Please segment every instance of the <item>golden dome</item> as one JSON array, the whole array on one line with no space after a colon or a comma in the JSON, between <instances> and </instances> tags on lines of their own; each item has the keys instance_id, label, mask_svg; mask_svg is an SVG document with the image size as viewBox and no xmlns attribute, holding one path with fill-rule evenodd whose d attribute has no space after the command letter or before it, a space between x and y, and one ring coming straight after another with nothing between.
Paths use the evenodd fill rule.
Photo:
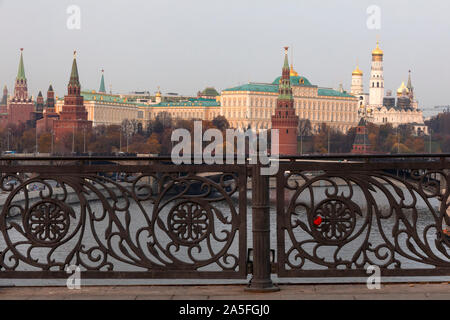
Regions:
<instances>
[{"instance_id":1,"label":"golden dome","mask_svg":"<svg viewBox=\"0 0 450 320\"><path fill-rule=\"evenodd\" d=\"M409 94L409 89L406 87L404 82L403 81L400 87L399 87L397 91L397 95L400 96L402 95L405 90L407 94L408 92Z\"/></svg>"},{"instance_id":2,"label":"golden dome","mask_svg":"<svg viewBox=\"0 0 450 320\"><path fill-rule=\"evenodd\" d=\"M377 41L377 45L375 49L372 51L372 55L382 55L384 54L383 50L380 49L379 45L379 41Z\"/></svg>"},{"instance_id":3,"label":"golden dome","mask_svg":"<svg viewBox=\"0 0 450 320\"><path fill-rule=\"evenodd\" d=\"M363 73L359 68L359 66L355 67L357 68L352 72L352 75L357 76L362 76L363 74Z\"/></svg>"},{"instance_id":4,"label":"golden dome","mask_svg":"<svg viewBox=\"0 0 450 320\"><path fill-rule=\"evenodd\" d=\"M291 77L298 76L300 75L293 69L293 65L291 63L290 71L290 75Z\"/></svg>"}]
</instances>

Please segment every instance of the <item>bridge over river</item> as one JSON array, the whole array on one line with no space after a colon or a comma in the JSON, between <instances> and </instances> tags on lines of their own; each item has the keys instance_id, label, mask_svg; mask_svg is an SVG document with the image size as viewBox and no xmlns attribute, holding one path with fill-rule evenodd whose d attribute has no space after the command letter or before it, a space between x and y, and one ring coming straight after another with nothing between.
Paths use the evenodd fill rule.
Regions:
<instances>
[{"instance_id":1,"label":"bridge over river","mask_svg":"<svg viewBox=\"0 0 450 320\"><path fill-rule=\"evenodd\" d=\"M271 176L261 176L261 166L251 164L173 165L168 158L0 158L1 184L0 255L0 284L32 282L39 285L54 283L65 285L67 266L79 266L83 279L91 283L141 284L188 283L248 283L248 290L273 291L278 289L272 282L333 283L362 282L367 276L367 266L378 266L383 277L395 281L427 280L444 281L450 279L449 181L450 155L336 156L283 158L278 161L279 170ZM394 174L398 170L409 173L402 176Z\"/></svg>"}]
</instances>

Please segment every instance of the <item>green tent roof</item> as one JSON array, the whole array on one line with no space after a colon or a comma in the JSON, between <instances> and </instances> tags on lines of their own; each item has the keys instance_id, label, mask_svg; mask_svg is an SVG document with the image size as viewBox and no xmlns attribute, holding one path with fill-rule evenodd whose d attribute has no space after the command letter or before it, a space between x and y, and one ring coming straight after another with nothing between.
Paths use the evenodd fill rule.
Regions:
<instances>
[{"instance_id":1,"label":"green tent roof","mask_svg":"<svg viewBox=\"0 0 450 320\"><path fill-rule=\"evenodd\" d=\"M19 65L17 77L16 79L19 80L26 80L25 72L24 68L23 57L23 53L21 50L21 53Z\"/></svg>"},{"instance_id":2,"label":"green tent roof","mask_svg":"<svg viewBox=\"0 0 450 320\"><path fill-rule=\"evenodd\" d=\"M79 78L77 64L76 59L74 56L72 67L71 73L70 80L69 84L76 86L80 86Z\"/></svg>"},{"instance_id":3,"label":"green tent roof","mask_svg":"<svg viewBox=\"0 0 450 320\"><path fill-rule=\"evenodd\" d=\"M102 74L101 81L100 85L99 92L104 93L106 93L105 84L103 71Z\"/></svg>"}]
</instances>

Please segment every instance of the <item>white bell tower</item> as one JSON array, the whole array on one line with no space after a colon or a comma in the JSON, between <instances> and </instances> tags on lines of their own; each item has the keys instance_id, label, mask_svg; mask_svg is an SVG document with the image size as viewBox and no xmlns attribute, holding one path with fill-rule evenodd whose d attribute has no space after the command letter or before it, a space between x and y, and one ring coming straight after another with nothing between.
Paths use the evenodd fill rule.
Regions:
<instances>
[{"instance_id":1,"label":"white bell tower","mask_svg":"<svg viewBox=\"0 0 450 320\"><path fill-rule=\"evenodd\" d=\"M384 91L383 60L384 52L380 49L379 45L379 41L377 41L377 46L372 52L372 64L370 81L369 98L369 105L375 107L380 107L383 105Z\"/></svg>"}]
</instances>

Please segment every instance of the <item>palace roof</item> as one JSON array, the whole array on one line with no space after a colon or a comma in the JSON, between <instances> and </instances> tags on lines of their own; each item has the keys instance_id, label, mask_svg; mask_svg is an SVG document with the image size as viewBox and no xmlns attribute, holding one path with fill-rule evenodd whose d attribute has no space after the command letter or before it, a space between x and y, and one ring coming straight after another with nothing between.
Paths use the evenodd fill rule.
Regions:
<instances>
[{"instance_id":1,"label":"palace roof","mask_svg":"<svg viewBox=\"0 0 450 320\"><path fill-rule=\"evenodd\" d=\"M158 104L155 104L149 106L151 107L194 107L198 106L207 107L217 107L221 104L214 99L196 98L198 99L188 99L187 101L173 102L162 102Z\"/></svg>"},{"instance_id":2,"label":"palace roof","mask_svg":"<svg viewBox=\"0 0 450 320\"><path fill-rule=\"evenodd\" d=\"M291 85L296 86L313 86L310 81L306 78L302 76L292 76L290 77L291 83ZM272 84L277 85L278 85L281 79L281 76L275 79Z\"/></svg>"},{"instance_id":3,"label":"palace roof","mask_svg":"<svg viewBox=\"0 0 450 320\"><path fill-rule=\"evenodd\" d=\"M278 86L279 85L275 84L251 83L247 84L223 90L223 91L228 92L238 91L261 92L278 93ZM345 91L341 92L333 89L323 88L318 88L318 96L335 97L344 97L355 98ZM292 82L292 77L291 78L291 84ZM299 78L304 78L302 77L296 77Z\"/></svg>"},{"instance_id":4,"label":"palace roof","mask_svg":"<svg viewBox=\"0 0 450 320\"><path fill-rule=\"evenodd\" d=\"M228 91L242 91L261 92L270 92L277 93L278 91L278 85L270 84L254 83L250 83L248 84L247 84L231 88L223 90L223 91L227 92Z\"/></svg>"},{"instance_id":5,"label":"palace roof","mask_svg":"<svg viewBox=\"0 0 450 320\"><path fill-rule=\"evenodd\" d=\"M125 98L121 98L121 97L117 95L113 95L99 92L91 91L82 91L81 94L86 101L97 101L107 103L114 103L129 104L136 105L136 103L130 102Z\"/></svg>"},{"instance_id":6,"label":"palace roof","mask_svg":"<svg viewBox=\"0 0 450 320\"><path fill-rule=\"evenodd\" d=\"M348 97L355 98L353 97L355 96L351 95L345 91L341 92L333 89L321 88L319 88L318 91L318 95L321 96L341 97Z\"/></svg>"}]
</instances>

